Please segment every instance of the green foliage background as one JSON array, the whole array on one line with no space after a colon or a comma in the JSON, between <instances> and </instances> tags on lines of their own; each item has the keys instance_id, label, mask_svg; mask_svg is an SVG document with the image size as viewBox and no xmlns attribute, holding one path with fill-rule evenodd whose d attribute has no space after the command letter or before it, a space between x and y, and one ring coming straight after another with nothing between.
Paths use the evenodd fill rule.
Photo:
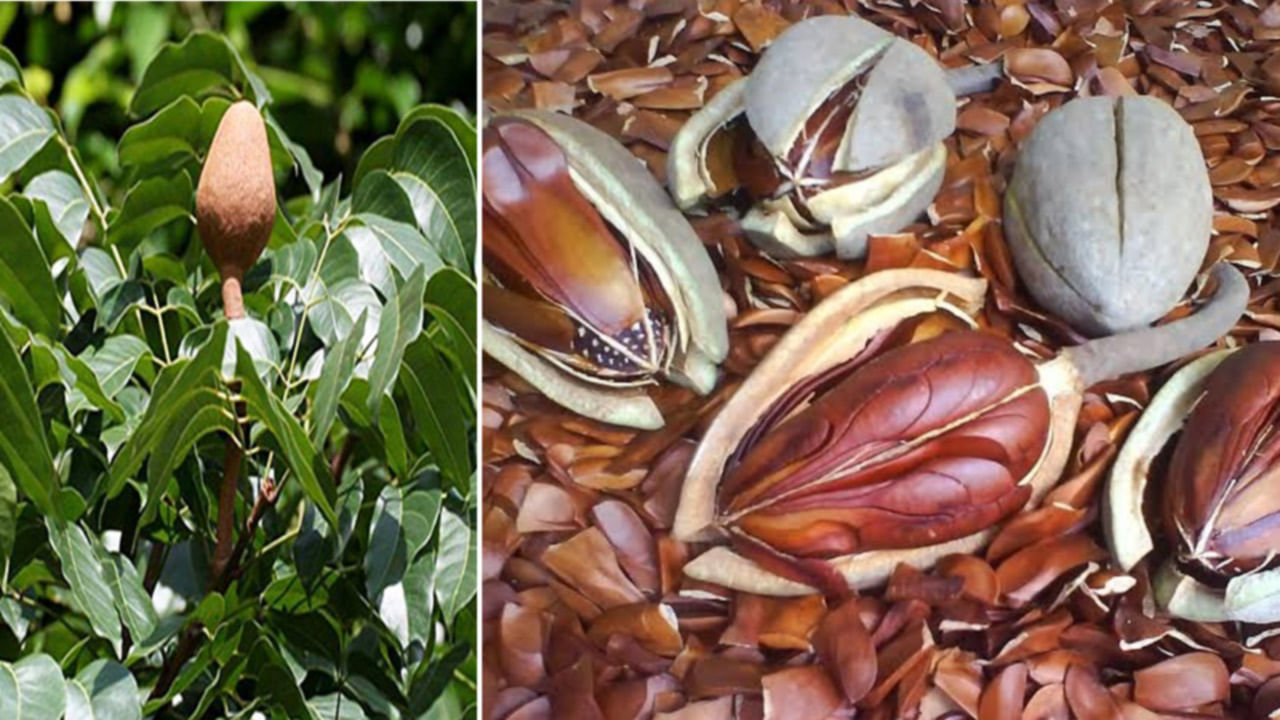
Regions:
<instances>
[{"instance_id":1,"label":"green foliage background","mask_svg":"<svg viewBox=\"0 0 1280 720\"><path fill-rule=\"evenodd\" d=\"M127 103L146 65L164 41L204 29L222 33L242 55L254 59L258 73L273 96L272 111L293 140L307 147L317 167L330 179L341 173L349 181L362 151L375 140L394 131L402 115L422 102L443 103L474 117L475 97L476 4L467 2L372 3L288 3L266 2L202 3L34 3L0 2L0 41L22 61L27 89L38 101L56 109L93 174L108 188L116 182L115 141L131 123ZM295 184L281 188L286 198L300 190Z\"/></svg>"},{"instance_id":2,"label":"green foliage background","mask_svg":"<svg viewBox=\"0 0 1280 720\"><path fill-rule=\"evenodd\" d=\"M475 237L474 5L130 5L0 4L0 450L0 719L275 718L454 718L474 716L476 701ZM268 248L244 279L248 318L223 320L218 278L194 228L194 194L206 151L223 112L241 98L255 104L266 119L280 206ZM235 550L225 570L212 564L218 516L230 512ZM415 22L427 33L415 54L406 33ZM219 503L219 489L231 477L231 505ZM244 447L242 463L227 447Z\"/></svg>"}]
</instances>

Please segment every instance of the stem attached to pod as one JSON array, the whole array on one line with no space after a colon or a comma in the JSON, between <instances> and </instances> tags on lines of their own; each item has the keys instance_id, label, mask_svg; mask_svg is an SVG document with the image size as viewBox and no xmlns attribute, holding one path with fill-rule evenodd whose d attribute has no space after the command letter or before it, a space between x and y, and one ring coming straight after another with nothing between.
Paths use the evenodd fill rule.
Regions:
<instances>
[{"instance_id":1,"label":"stem attached to pod","mask_svg":"<svg viewBox=\"0 0 1280 720\"><path fill-rule=\"evenodd\" d=\"M221 289L224 308L224 315L228 320L232 320L245 317L245 312L241 284L242 279L241 274L238 270L231 268L225 268L221 269L222 282Z\"/></svg>"}]
</instances>

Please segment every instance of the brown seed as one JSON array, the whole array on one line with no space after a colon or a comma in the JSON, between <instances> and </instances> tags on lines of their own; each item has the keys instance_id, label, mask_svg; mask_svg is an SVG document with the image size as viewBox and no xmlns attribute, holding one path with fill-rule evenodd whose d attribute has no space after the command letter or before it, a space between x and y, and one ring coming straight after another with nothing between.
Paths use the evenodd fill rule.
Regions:
<instances>
[{"instance_id":1,"label":"brown seed","mask_svg":"<svg viewBox=\"0 0 1280 720\"><path fill-rule=\"evenodd\" d=\"M270 236L276 213L275 186L265 125L256 107L242 100L232 105L223 116L210 146L197 188L196 205L197 226L204 246L223 279L224 311L228 318L242 317L245 313L239 289L243 275L258 259Z\"/></svg>"}]
</instances>

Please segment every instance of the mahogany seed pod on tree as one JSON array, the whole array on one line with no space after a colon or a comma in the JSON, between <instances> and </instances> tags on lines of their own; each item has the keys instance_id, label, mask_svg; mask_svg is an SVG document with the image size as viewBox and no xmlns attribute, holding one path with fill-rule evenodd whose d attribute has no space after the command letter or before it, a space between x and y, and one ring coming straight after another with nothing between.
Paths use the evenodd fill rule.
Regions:
<instances>
[{"instance_id":1,"label":"mahogany seed pod on tree","mask_svg":"<svg viewBox=\"0 0 1280 720\"><path fill-rule=\"evenodd\" d=\"M269 240L276 212L275 188L265 124L257 108L246 100L232 105L223 116L208 151L198 184L196 200L197 227L203 243L222 279L224 313L229 320L245 316L240 284L245 273L257 260Z\"/></svg>"}]
</instances>

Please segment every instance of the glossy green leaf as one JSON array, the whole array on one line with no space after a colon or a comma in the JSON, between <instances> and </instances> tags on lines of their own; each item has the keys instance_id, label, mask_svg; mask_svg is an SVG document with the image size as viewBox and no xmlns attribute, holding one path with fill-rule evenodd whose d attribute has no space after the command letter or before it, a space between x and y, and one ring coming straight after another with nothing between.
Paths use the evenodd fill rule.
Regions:
<instances>
[{"instance_id":1,"label":"glossy green leaf","mask_svg":"<svg viewBox=\"0 0 1280 720\"><path fill-rule=\"evenodd\" d=\"M15 207L8 199L0 197L0 261L0 297L7 301L15 317L32 329L52 338L58 336L62 315L62 309L58 292L54 284L48 262L36 238Z\"/></svg>"},{"instance_id":2,"label":"glossy green leaf","mask_svg":"<svg viewBox=\"0 0 1280 720\"><path fill-rule=\"evenodd\" d=\"M408 278L388 299L381 316L378 331L378 343L369 375L370 395L369 400L371 413L376 415L384 394L393 386L407 346L420 335L422 328L423 306L422 302L426 281L422 268L418 268Z\"/></svg>"},{"instance_id":3,"label":"glossy green leaf","mask_svg":"<svg viewBox=\"0 0 1280 720\"><path fill-rule=\"evenodd\" d=\"M3 93L0 97L0 183L19 170L56 134L55 126L45 111L24 95Z\"/></svg>"},{"instance_id":4,"label":"glossy green leaf","mask_svg":"<svg viewBox=\"0 0 1280 720\"><path fill-rule=\"evenodd\" d=\"M108 497L114 497L148 458L154 455L149 464L147 501L140 521L145 524L156 512L158 499L163 495L172 479L172 470L186 455L196 440L212 432L220 431L229 435L237 432L235 413L224 393L220 370L227 329L225 322L214 326L212 335L193 358L177 360L158 375L147 411L138 427L121 449L111 466L106 492Z\"/></svg>"},{"instance_id":5,"label":"glossy green leaf","mask_svg":"<svg viewBox=\"0 0 1280 720\"><path fill-rule=\"evenodd\" d=\"M477 293L475 284L470 278L453 269L445 269L431 276L427 286L427 310L435 322L439 324L447 339L454 365L463 371L467 379L469 388L475 389L477 380L475 359L478 355L478 346L476 340L477 316Z\"/></svg>"},{"instance_id":6,"label":"glossy green leaf","mask_svg":"<svg viewBox=\"0 0 1280 720\"><path fill-rule=\"evenodd\" d=\"M441 610L450 624L464 606L470 603L476 592L475 541L474 533L465 521L453 512L447 511L442 514L439 531L436 588Z\"/></svg>"},{"instance_id":7,"label":"glossy green leaf","mask_svg":"<svg viewBox=\"0 0 1280 720\"><path fill-rule=\"evenodd\" d=\"M474 426L472 407L460 405L458 386L463 384L463 379L451 372L443 357L426 336L421 336L408 346L399 377L399 382L409 401L409 407L417 433L424 438L432 454L445 476L456 486L466 486L472 473L470 428Z\"/></svg>"},{"instance_id":8,"label":"glossy green leaf","mask_svg":"<svg viewBox=\"0 0 1280 720\"><path fill-rule=\"evenodd\" d=\"M0 87L11 82L21 85L21 67L16 58L10 51L2 46L0 46Z\"/></svg>"},{"instance_id":9,"label":"glossy green leaf","mask_svg":"<svg viewBox=\"0 0 1280 720\"><path fill-rule=\"evenodd\" d=\"M339 401L351 380L352 374L364 334L365 316L362 315L351 330L328 350L318 379L313 385L313 398L310 418L311 426L310 438L317 447L322 447L337 416Z\"/></svg>"},{"instance_id":10,"label":"glossy green leaf","mask_svg":"<svg viewBox=\"0 0 1280 720\"><path fill-rule=\"evenodd\" d=\"M52 220L58 232L70 248L74 249L78 247L84 225L90 213L89 203L76 179L66 172L54 170L43 173L32 179L24 188L23 194L31 199L43 201L47 206Z\"/></svg>"},{"instance_id":11,"label":"glossy green leaf","mask_svg":"<svg viewBox=\"0 0 1280 720\"><path fill-rule=\"evenodd\" d=\"M5 587L7 581L8 561L12 556L17 529L17 489L8 470L0 464L0 559L0 588Z\"/></svg>"},{"instance_id":12,"label":"glossy green leaf","mask_svg":"<svg viewBox=\"0 0 1280 720\"><path fill-rule=\"evenodd\" d=\"M61 564L62 574L70 589L73 603L77 610L87 616L96 634L110 642L118 655L121 649L122 637L121 623L114 605L114 598L99 557L88 537L80 527L53 517L45 517L51 545Z\"/></svg>"},{"instance_id":13,"label":"glossy green leaf","mask_svg":"<svg viewBox=\"0 0 1280 720\"><path fill-rule=\"evenodd\" d=\"M194 223L193 208L194 196L191 178L184 172L180 172L171 177L152 177L140 182L129 191L120 210L110 221L108 229L108 243L120 246L122 253L127 253L153 231L175 220L182 219Z\"/></svg>"},{"instance_id":14,"label":"glossy green leaf","mask_svg":"<svg viewBox=\"0 0 1280 720\"><path fill-rule=\"evenodd\" d=\"M334 693L309 699L308 703L316 717L322 720L367 720L367 716L360 704L341 694Z\"/></svg>"},{"instance_id":15,"label":"glossy green leaf","mask_svg":"<svg viewBox=\"0 0 1280 720\"><path fill-rule=\"evenodd\" d=\"M115 662L103 659L91 663L78 672L75 677L66 681L66 720L141 720L142 713L136 681L125 667Z\"/></svg>"},{"instance_id":16,"label":"glossy green leaf","mask_svg":"<svg viewBox=\"0 0 1280 720\"><path fill-rule=\"evenodd\" d=\"M129 630L131 638L140 639L150 637L157 627L159 620L149 595L145 590L140 576L136 568L122 554L109 552L104 548L98 548L104 577L111 590L115 606L125 626Z\"/></svg>"},{"instance_id":17,"label":"glossy green leaf","mask_svg":"<svg viewBox=\"0 0 1280 720\"><path fill-rule=\"evenodd\" d=\"M179 43L167 43L147 66L134 94L130 110L135 115L147 115L184 96L201 97L211 92L226 91L244 85L255 99L264 100L259 80L255 83L247 74L240 59L228 42L220 36L212 33L195 32Z\"/></svg>"},{"instance_id":18,"label":"glossy green leaf","mask_svg":"<svg viewBox=\"0 0 1280 720\"><path fill-rule=\"evenodd\" d=\"M245 401L248 416L262 423L269 434L274 438L289 469L297 478L309 500L313 502L331 526L336 529L339 525L334 509L335 491L330 469L324 457L317 451L293 413L287 409L277 397L269 392L258 376L248 353L241 349L238 354L237 375L242 384L241 393Z\"/></svg>"},{"instance_id":19,"label":"glossy green leaf","mask_svg":"<svg viewBox=\"0 0 1280 720\"><path fill-rule=\"evenodd\" d=\"M0 432L0 459L19 489L44 515L57 515L57 509L54 500L60 486L59 477L54 469L51 452L45 434L42 417L37 406L31 383L10 334L0 327L0 415L6 418L4 432Z\"/></svg>"},{"instance_id":20,"label":"glossy green leaf","mask_svg":"<svg viewBox=\"0 0 1280 720\"><path fill-rule=\"evenodd\" d=\"M187 95L182 95L146 120L127 129L116 146L121 166L130 167L163 162L176 156L197 156L200 151L200 127L202 115L201 105Z\"/></svg>"},{"instance_id":21,"label":"glossy green leaf","mask_svg":"<svg viewBox=\"0 0 1280 720\"><path fill-rule=\"evenodd\" d=\"M14 663L0 662L0 717L9 720L61 720L66 708L65 684L58 663L43 653L30 655Z\"/></svg>"}]
</instances>

